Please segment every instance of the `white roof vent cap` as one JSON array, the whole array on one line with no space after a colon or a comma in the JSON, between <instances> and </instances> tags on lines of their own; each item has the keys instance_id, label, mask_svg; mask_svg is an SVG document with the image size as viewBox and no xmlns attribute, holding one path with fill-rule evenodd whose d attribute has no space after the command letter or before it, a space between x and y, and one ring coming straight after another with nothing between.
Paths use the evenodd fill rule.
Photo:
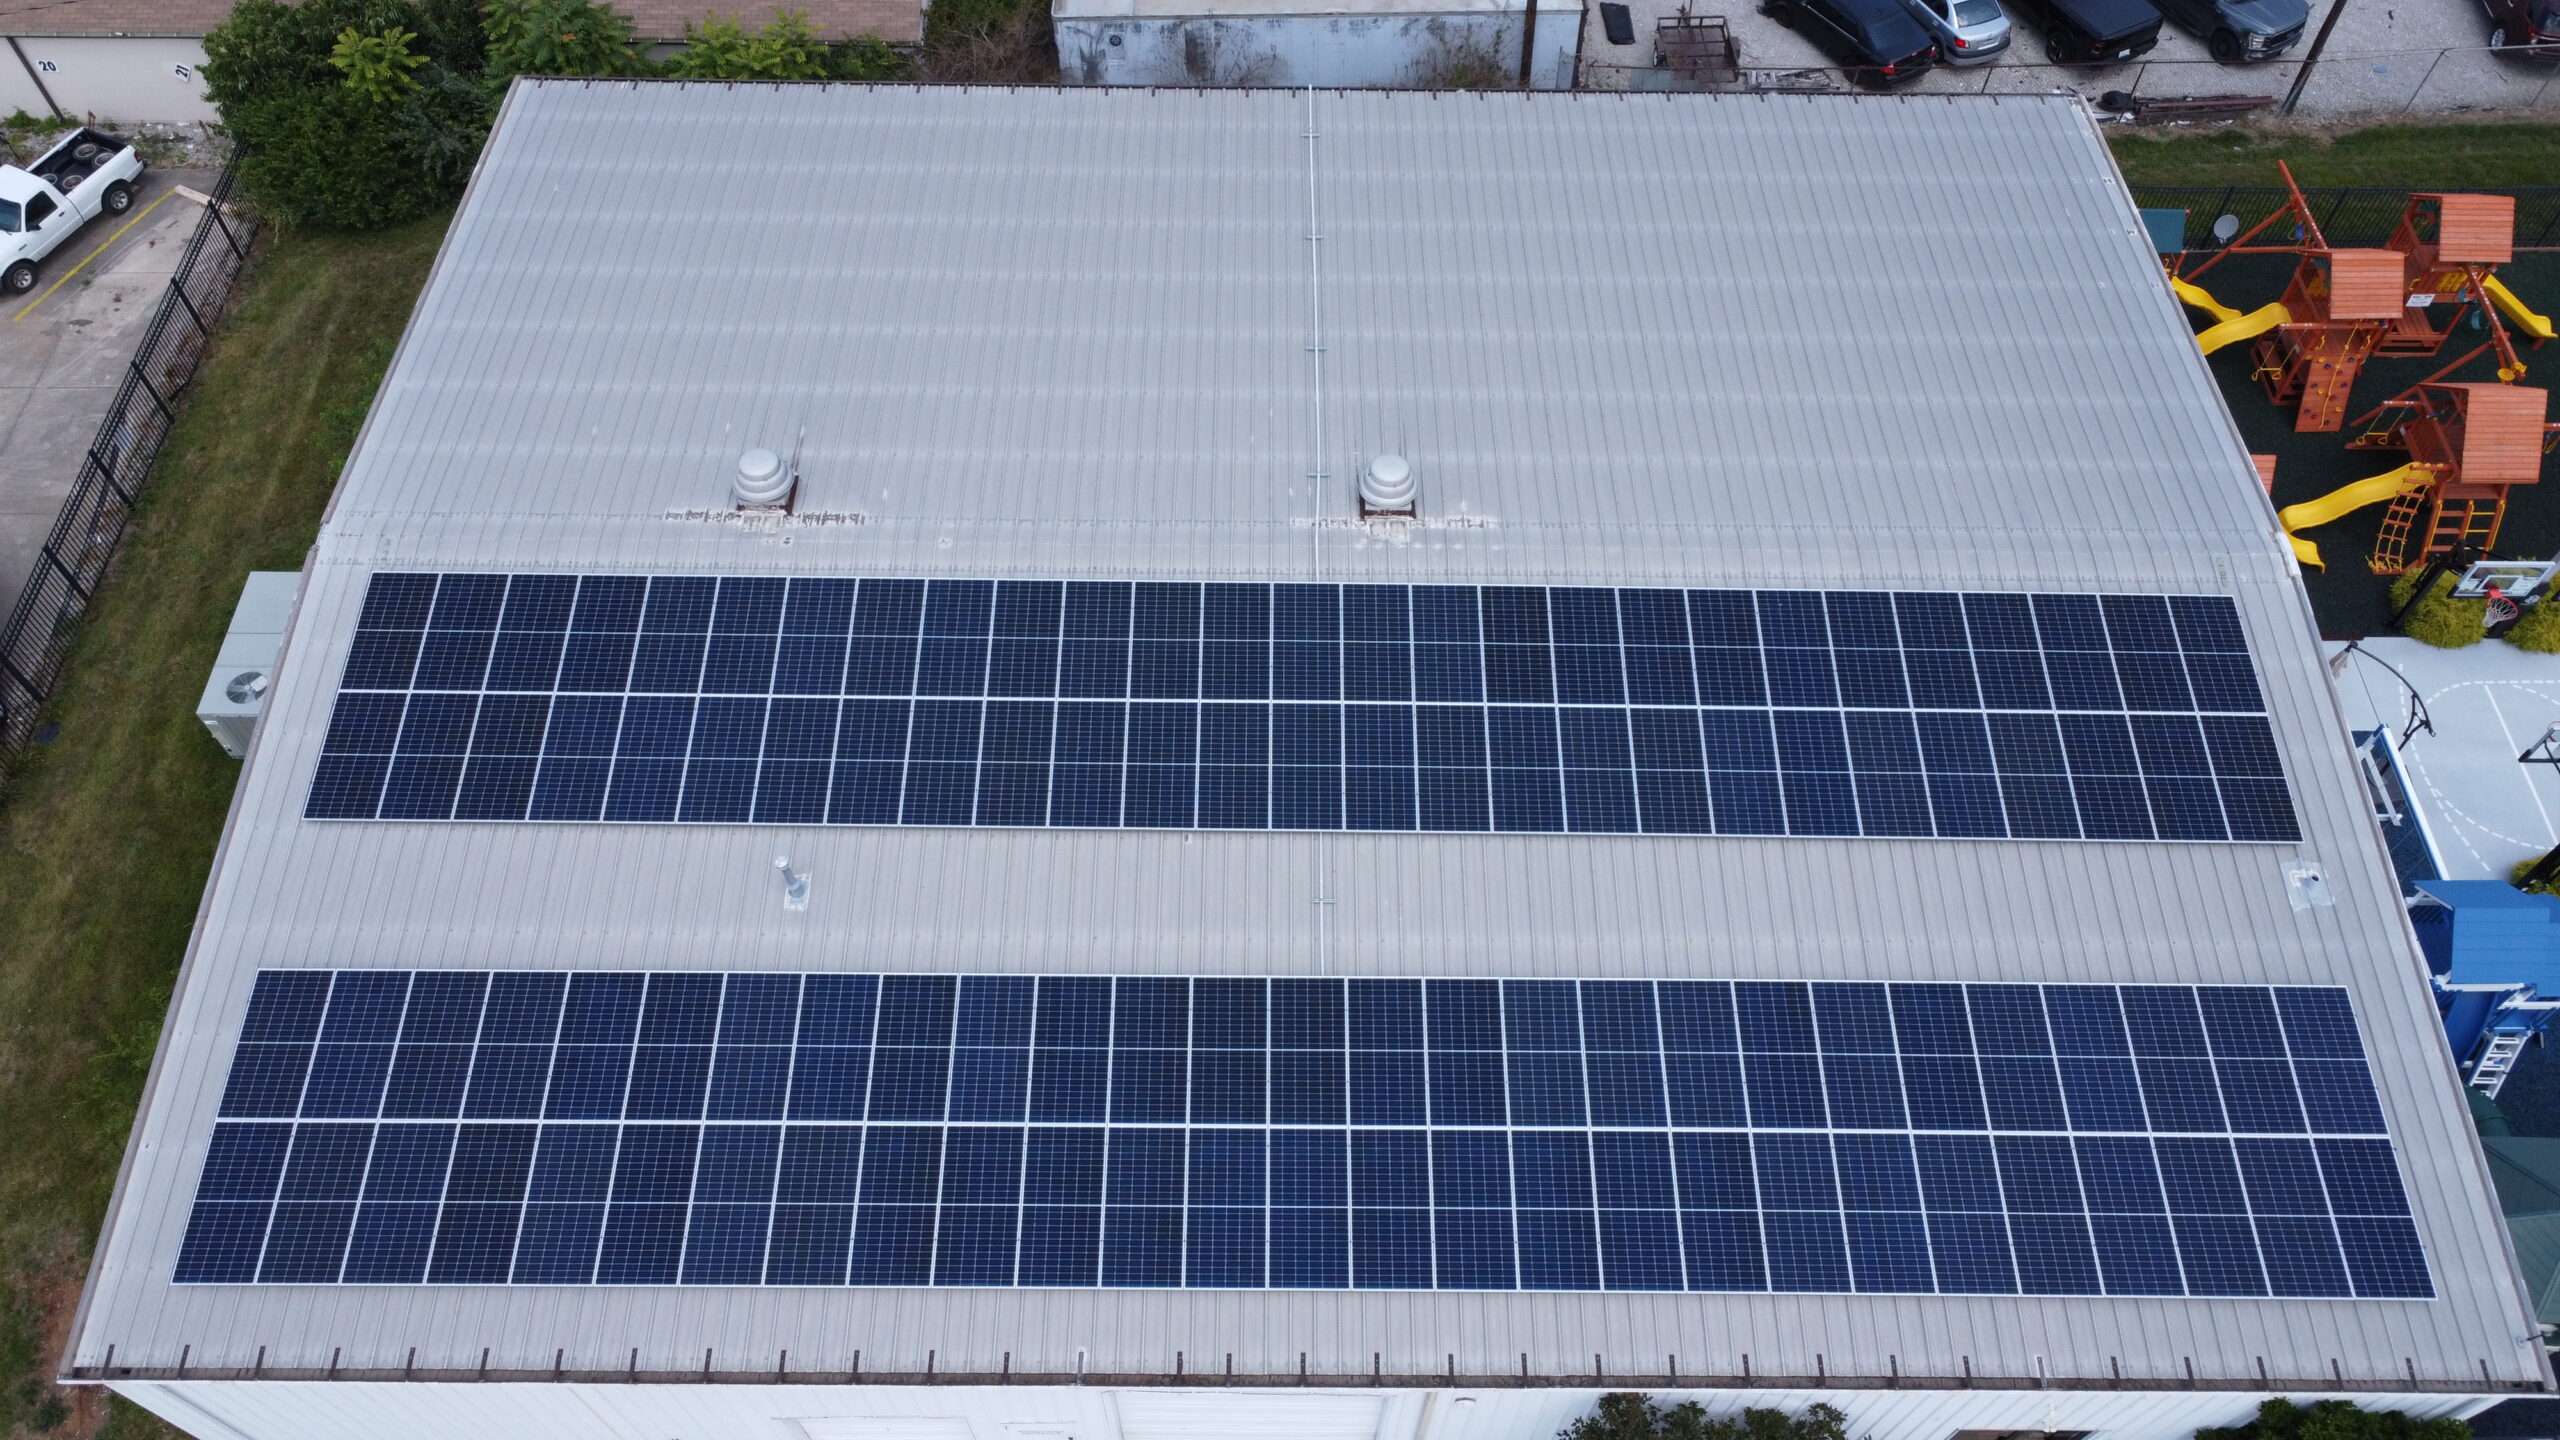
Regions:
<instances>
[{"instance_id":1,"label":"white roof vent cap","mask_svg":"<svg viewBox=\"0 0 2560 1440\"><path fill-rule=\"evenodd\" d=\"M1402 455L1384 452L1371 459L1362 475L1360 486L1360 502L1364 514L1412 514L1415 510L1417 488L1411 465Z\"/></svg>"},{"instance_id":2,"label":"white roof vent cap","mask_svg":"<svg viewBox=\"0 0 2560 1440\"><path fill-rule=\"evenodd\" d=\"M796 475L786 467L781 457L769 449L757 448L746 451L740 458L734 488L737 501L742 507L779 507L788 500L796 482Z\"/></svg>"}]
</instances>

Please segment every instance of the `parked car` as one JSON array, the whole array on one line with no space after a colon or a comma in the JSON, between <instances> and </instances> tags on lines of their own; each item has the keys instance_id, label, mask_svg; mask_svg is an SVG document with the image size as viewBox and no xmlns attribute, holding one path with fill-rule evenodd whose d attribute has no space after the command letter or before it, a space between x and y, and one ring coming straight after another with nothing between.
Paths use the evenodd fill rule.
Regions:
<instances>
[{"instance_id":1,"label":"parked car","mask_svg":"<svg viewBox=\"0 0 2560 1440\"><path fill-rule=\"evenodd\" d=\"M1909 11L1934 38L1940 61L1953 67L1986 63L2007 50L2011 40L2011 24L1996 0L1904 0Z\"/></svg>"},{"instance_id":2,"label":"parked car","mask_svg":"<svg viewBox=\"0 0 2560 1440\"><path fill-rule=\"evenodd\" d=\"M1936 61L1936 47L1930 36L1898 0L1763 0L1762 13L1802 33L1849 72L1852 81L1873 88L1907 82L1930 70Z\"/></svg>"},{"instance_id":3,"label":"parked car","mask_svg":"<svg viewBox=\"0 0 2560 1440\"><path fill-rule=\"evenodd\" d=\"M2493 50L2513 56L2547 62L2560 62L2560 0L2482 0L2490 26L2488 44Z\"/></svg>"},{"instance_id":4,"label":"parked car","mask_svg":"<svg viewBox=\"0 0 2560 1440\"><path fill-rule=\"evenodd\" d=\"M2104 65L2129 60L2156 47L2162 16L2147 0L2017 0L2046 36L2045 52L2048 62L2059 65Z\"/></svg>"},{"instance_id":5,"label":"parked car","mask_svg":"<svg viewBox=\"0 0 2560 1440\"><path fill-rule=\"evenodd\" d=\"M2308 0L2154 0L2164 17L2189 33L2205 40L2212 57L2221 64L2234 65L2275 59L2299 40L2309 17Z\"/></svg>"},{"instance_id":6,"label":"parked car","mask_svg":"<svg viewBox=\"0 0 2560 1440\"><path fill-rule=\"evenodd\" d=\"M76 129L27 168L0 164L0 292L19 295L35 287L39 264L92 218L125 213L133 204L133 188L145 165L129 142L89 127Z\"/></svg>"}]
</instances>

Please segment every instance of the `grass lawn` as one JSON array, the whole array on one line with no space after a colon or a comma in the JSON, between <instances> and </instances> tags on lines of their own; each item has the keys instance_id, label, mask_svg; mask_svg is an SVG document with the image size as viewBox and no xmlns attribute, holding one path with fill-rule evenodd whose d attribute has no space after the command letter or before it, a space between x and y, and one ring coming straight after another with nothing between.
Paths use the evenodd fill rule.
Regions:
<instances>
[{"instance_id":1,"label":"grass lawn","mask_svg":"<svg viewBox=\"0 0 2560 1440\"><path fill-rule=\"evenodd\" d=\"M77 641L52 709L60 738L33 751L0 797L0 1280L0 1431L170 1434L147 1414L118 1402L111 1416L96 1390L57 1391L48 1383L101 1221L239 770L193 718L194 704L248 570L301 568L341 465L442 237L446 216L369 236L285 233L252 263L245 292L200 372L113 572Z\"/></svg>"},{"instance_id":2,"label":"grass lawn","mask_svg":"<svg viewBox=\"0 0 2560 1440\"><path fill-rule=\"evenodd\" d=\"M2133 185L2280 184L2274 163L2282 159L2305 186L2400 186L2416 188L2560 184L2560 123L2507 123L2383 125L2332 136L2288 131L2260 131L2236 126L2198 131L2112 131L2111 146L2128 182Z\"/></svg>"}]
</instances>

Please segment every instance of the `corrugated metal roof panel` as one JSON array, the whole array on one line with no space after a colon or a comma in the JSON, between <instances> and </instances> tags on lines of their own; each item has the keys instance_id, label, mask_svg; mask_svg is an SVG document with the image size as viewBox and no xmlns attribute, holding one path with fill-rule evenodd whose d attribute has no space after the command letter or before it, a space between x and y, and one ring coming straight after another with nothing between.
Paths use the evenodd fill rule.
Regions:
<instances>
[{"instance_id":1,"label":"corrugated metal roof panel","mask_svg":"<svg viewBox=\"0 0 2560 1440\"><path fill-rule=\"evenodd\" d=\"M1406 1375L1583 1374L1603 1363L1799 1375L2059 1376L2099 1383L2274 1375L2457 1387L2540 1378L2526 1306L2300 591L2260 486L2094 128L2070 99L982 90L519 83L323 527L71 1353L75 1365L246 1367L459 1368L696 1371L703 1357L864 1357L873 1371L1166 1374L1176 1355L1235 1354L1238 1374ZM254 970L287 965L2311 982L2352 991L2443 1298L2430 1303L1882 1296L175 1287L167 1281ZM298 818L368 575L387 568L1645 582L2230 593L2248 631L2306 833L2299 847L1565 837L306 824ZM790 526L729 524L725 489L736 452L807 428L805 482ZM1387 449L1415 460L1423 522L1377 529L1355 521L1350 477ZM770 862L785 849L816 886L807 912L781 909ZM2283 867L2321 865L2337 904L2295 910Z\"/></svg>"}]
</instances>

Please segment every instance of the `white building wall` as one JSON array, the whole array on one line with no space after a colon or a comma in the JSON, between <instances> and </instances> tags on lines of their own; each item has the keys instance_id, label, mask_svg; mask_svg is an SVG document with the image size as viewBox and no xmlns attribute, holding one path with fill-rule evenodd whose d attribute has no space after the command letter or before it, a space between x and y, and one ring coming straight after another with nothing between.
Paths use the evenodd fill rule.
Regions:
<instances>
[{"instance_id":1,"label":"white building wall","mask_svg":"<svg viewBox=\"0 0 2560 1440\"><path fill-rule=\"evenodd\" d=\"M1069 83L1108 85L1252 85L1390 88L1430 84L1462 58L1493 57L1506 81L1517 77L1523 26L1522 11L1478 11L1427 13L1229 14L1210 16L1056 16L1053 23L1063 72ZM1572 86L1580 26L1580 11L1540 5L1531 72L1533 88L1564 89Z\"/></svg>"},{"instance_id":2,"label":"white building wall","mask_svg":"<svg viewBox=\"0 0 2560 1440\"><path fill-rule=\"evenodd\" d=\"M31 115L42 116L50 113L27 68L0 42L0 115L23 111Z\"/></svg>"},{"instance_id":3,"label":"white building wall","mask_svg":"<svg viewBox=\"0 0 2560 1440\"><path fill-rule=\"evenodd\" d=\"M1593 1407L1601 1389L1179 1390L1068 1386L667 1385L133 1380L111 1388L202 1440L451 1440L962 1440L1352 1440L1340 1427L1348 1414L1376 1427L1371 1440L1544 1440ZM2200 1426L2240 1424L2265 1397L2249 1392L1755 1390L1648 1392L1665 1404L1693 1398L1718 1415L1754 1406L1797 1412L1819 1401L1839 1407L1859 1440L1947 1440L1957 1430L2103 1431L2104 1440L2181 1440ZM2432 1395L2347 1397L2367 1406L2423 1416L2469 1416L2495 1402L2486 1397Z\"/></svg>"},{"instance_id":4,"label":"white building wall","mask_svg":"<svg viewBox=\"0 0 2560 1440\"><path fill-rule=\"evenodd\" d=\"M217 110L205 97L200 72L205 57L200 41L191 38L84 36L20 36L15 41L60 112L77 121L191 123L218 121ZM22 109L39 116L48 113L45 102L16 54L0 53L0 109Z\"/></svg>"}]
</instances>

